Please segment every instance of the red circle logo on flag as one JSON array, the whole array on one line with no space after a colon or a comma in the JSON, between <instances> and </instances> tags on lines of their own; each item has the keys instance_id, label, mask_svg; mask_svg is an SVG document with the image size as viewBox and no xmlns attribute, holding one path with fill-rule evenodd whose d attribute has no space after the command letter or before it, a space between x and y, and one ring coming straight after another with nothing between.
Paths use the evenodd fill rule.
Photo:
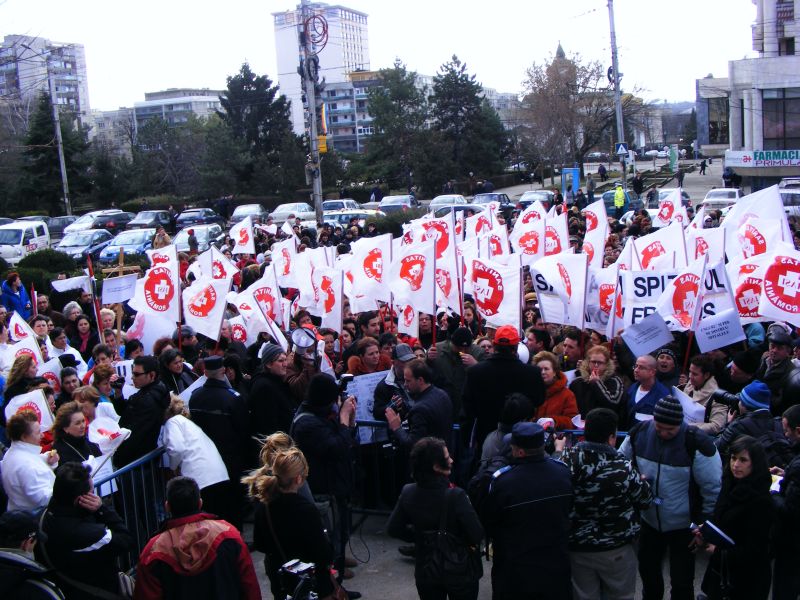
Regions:
<instances>
[{"instance_id":1,"label":"red circle logo on flag","mask_svg":"<svg viewBox=\"0 0 800 600\"><path fill-rule=\"evenodd\" d=\"M152 266L155 266L161 264L166 264L170 262L170 257L162 253L153 253L150 258Z\"/></svg>"},{"instance_id":2,"label":"red circle logo on flag","mask_svg":"<svg viewBox=\"0 0 800 600\"><path fill-rule=\"evenodd\" d=\"M503 247L501 239L498 235L494 234L489 237L489 248L491 256L498 256L503 254Z\"/></svg>"},{"instance_id":3,"label":"red circle logo on flag","mask_svg":"<svg viewBox=\"0 0 800 600\"><path fill-rule=\"evenodd\" d=\"M436 268L436 281L438 286L444 295L445 297L449 297L452 289L452 280L449 271L442 269Z\"/></svg>"},{"instance_id":4,"label":"red circle logo on flag","mask_svg":"<svg viewBox=\"0 0 800 600\"><path fill-rule=\"evenodd\" d=\"M660 241L654 241L644 248L641 254L641 261L643 269L647 269L651 262L658 257L666 254L666 251Z\"/></svg>"},{"instance_id":5,"label":"red circle logo on flag","mask_svg":"<svg viewBox=\"0 0 800 600\"><path fill-rule=\"evenodd\" d=\"M237 242L237 246L243 246L247 245L250 240L249 234L246 228L242 227L239 231L239 238Z\"/></svg>"},{"instance_id":6,"label":"red circle logo on flag","mask_svg":"<svg viewBox=\"0 0 800 600\"><path fill-rule=\"evenodd\" d=\"M328 276L322 276L320 287L320 289L324 295L323 305L325 313L330 313L335 305L335 296L332 279Z\"/></svg>"},{"instance_id":7,"label":"red circle logo on flag","mask_svg":"<svg viewBox=\"0 0 800 600\"><path fill-rule=\"evenodd\" d=\"M281 271L281 276L288 276L291 269L291 265L292 261L290 251L286 248L281 249L281 254L283 258L283 267Z\"/></svg>"},{"instance_id":8,"label":"red circle logo on flag","mask_svg":"<svg viewBox=\"0 0 800 600\"><path fill-rule=\"evenodd\" d=\"M665 222L669 222L673 215L675 208L672 202L664 202L659 210L658 217L659 219Z\"/></svg>"},{"instance_id":9,"label":"red circle logo on flag","mask_svg":"<svg viewBox=\"0 0 800 600\"><path fill-rule=\"evenodd\" d=\"M274 320L275 316L275 297L272 292L270 287L261 287L253 291L253 296L258 303L265 314Z\"/></svg>"},{"instance_id":10,"label":"red circle logo on flag","mask_svg":"<svg viewBox=\"0 0 800 600\"><path fill-rule=\"evenodd\" d=\"M245 327L242 324L238 323L231 326L231 335L234 340L243 343L247 342L247 332Z\"/></svg>"},{"instance_id":11,"label":"red circle logo on flag","mask_svg":"<svg viewBox=\"0 0 800 600\"><path fill-rule=\"evenodd\" d=\"M585 218L586 222L586 233L590 232L597 228L599 222L598 217L593 211L584 211Z\"/></svg>"},{"instance_id":12,"label":"red circle logo on flag","mask_svg":"<svg viewBox=\"0 0 800 600\"><path fill-rule=\"evenodd\" d=\"M785 312L793 314L800 314L800 261L791 257L778 255L774 257L773 262L767 267L764 277L763 287L765 295L772 305Z\"/></svg>"},{"instance_id":13,"label":"red circle logo on flag","mask_svg":"<svg viewBox=\"0 0 800 600\"><path fill-rule=\"evenodd\" d=\"M208 285L194 295L190 300L187 307L188 312L195 317L207 317L216 305L217 297L216 292L212 286Z\"/></svg>"},{"instance_id":14,"label":"red circle logo on flag","mask_svg":"<svg viewBox=\"0 0 800 600\"><path fill-rule=\"evenodd\" d=\"M488 218L482 214L476 219L474 228L476 236L484 232L491 229L491 224Z\"/></svg>"},{"instance_id":15,"label":"red circle logo on flag","mask_svg":"<svg viewBox=\"0 0 800 600\"><path fill-rule=\"evenodd\" d=\"M545 256L561 253L562 249L561 240L555 227L548 225L545 229Z\"/></svg>"},{"instance_id":16,"label":"red circle logo on flag","mask_svg":"<svg viewBox=\"0 0 800 600\"><path fill-rule=\"evenodd\" d=\"M60 393L61 389L60 379L54 372L49 371L42 374L41 377L45 378L53 389L56 394Z\"/></svg>"},{"instance_id":17,"label":"red circle logo on flag","mask_svg":"<svg viewBox=\"0 0 800 600\"><path fill-rule=\"evenodd\" d=\"M227 277L227 273L222 262L218 259L212 261L212 278L217 279L224 279Z\"/></svg>"},{"instance_id":18,"label":"red circle logo on flag","mask_svg":"<svg viewBox=\"0 0 800 600\"><path fill-rule=\"evenodd\" d=\"M154 267L148 271L144 285L144 296L146 304L154 311L159 312L164 312L168 310L175 295L175 288L172 281L171 271L163 267Z\"/></svg>"},{"instance_id":19,"label":"red circle logo on flag","mask_svg":"<svg viewBox=\"0 0 800 600\"><path fill-rule=\"evenodd\" d=\"M455 219L455 231L456 235L461 235L461 234L463 230L463 215Z\"/></svg>"},{"instance_id":20,"label":"red circle logo on flag","mask_svg":"<svg viewBox=\"0 0 800 600\"><path fill-rule=\"evenodd\" d=\"M28 401L18 407L15 414L18 414L24 411L29 411L34 413L37 417L38 422L41 423L42 414L40 409L38 405L34 402Z\"/></svg>"},{"instance_id":21,"label":"red circle logo on flag","mask_svg":"<svg viewBox=\"0 0 800 600\"><path fill-rule=\"evenodd\" d=\"M763 254L767 252L767 244L766 239L756 227L749 223L744 226L744 232L738 236L744 257L747 258L757 255Z\"/></svg>"},{"instance_id":22,"label":"red circle logo on flag","mask_svg":"<svg viewBox=\"0 0 800 600\"><path fill-rule=\"evenodd\" d=\"M423 280L426 261L425 256L421 254L412 254L402 258L399 273L400 278L409 283L412 291L417 291L421 288Z\"/></svg>"},{"instance_id":23,"label":"red circle logo on flag","mask_svg":"<svg viewBox=\"0 0 800 600\"><path fill-rule=\"evenodd\" d=\"M571 298L572 294L571 280L568 272L565 266L561 263L557 263L558 271L566 292L567 296Z\"/></svg>"},{"instance_id":24,"label":"red circle logo on flag","mask_svg":"<svg viewBox=\"0 0 800 600\"><path fill-rule=\"evenodd\" d=\"M24 339L24 338L28 337L28 333L21 327L19 323L14 323L14 338L18 340Z\"/></svg>"},{"instance_id":25,"label":"red circle logo on flag","mask_svg":"<svg viewBox=\"0 0 800 600\"><path fill-rule=\"evenodd\" d=\"M759 306L762 284L762 280L755 277L745 277L735 291L735 298L738 311L740 317L751 318L755 318L759 316ZM749 271L755 270L755 266L751 265L745 265L753 268Z\"/></svg>"},{"instance_id":26,"label":"red circle logo on flag","mask_svg":"<svg viewBox=\"0 0 800 600\"><path fill-rule=\"evenodd\" d=\"M587 254L589 264L593 260L594 254L594 249L593 245L589 242L584 242L582 249L583 253Z\"/></svg>"},{"instance_id":27,"label":"red circle logo on flag","mask_svg":"<svg viewBox=\"0 0 800 600\"><path fill-rule=\"evenodd\" d=\"M414 308L410 305L406 305L404 308L402 314L405 327L409 327L413 324L415 313Z\"/></svg>"},{"instance_id":28,"label":"red circle logo on flag","mask_svg":"<svg viewBox=\"0 0 800 600\"><path fill-rule=\"evenodd\" d=\"M690 273L686 273L675 279L674 287L675 289L672 299L672 307L676 318L683 327L690 327L695 308L699 289L700 278L696 274Z\"/></svg>"},{"instance_id":29,"label":"red circle logo on flag","mask_svg":"<svg viewBox=\"0 0 800 600\"><path fill-rule=\"evenodd\" d=\"M242 311L246 311L248 312L253 310L253 309L247 302L243 302L238 305L239 310Z\"/></svg>"},{"instance_id":30,"label":"red circle logo on flag","mask_svg":"<svg viewBox=\"0 0 800 600\"><path fill-rule=\"evenodd\" d=\"M382 279L382 269L383 265L382 258L382 251L378 248L374 248L368 252L363 262L363 270L365 275L369 278L380 282Z\"/></svg>"},{"instance_id":31,"label":"red circle logo on flag","mask_svg":"<svg viewBox=\"0 0 800 600\"><path fill-rule=\"evenodd\" d=\"M534 210L525 214L522 219L522 224L527 224L536 221L543 220L541 215L538 211Z\"/></svg>"},{"instance_id":32,"label":"red circle logo on flag","mask_svg":"<svg viewBox=\"0 0 800 600\"><path fill-rule=\"evenodd\" d=\"M410 245L414 242L412 231L408 229L403 235L401 239L401 245Z\"/></svg>"},{"instance_id":33,"label":"red circle logo on flag","mask_svg":"<svg viewBox=\"0 0 800 600\"><path fill-rule=\"evenodd\" d=\"M599 297L599 304L602 311L607 314L610 314L612 309L614 298L615 286L612 284L605 283L607 284L601 284L598 289Z\"/></svg>"},{"instance_id":34,"label":"red circle logo on flag","mask_svg":"<svg viewBox=\"0 0 800 600\"><path fill-rule=\"evenodd\" d=\"M441 259L449 245L449 235L447 226L442 221L433 221L422 224L426 232L426 239L431 240L431 239L435 240L436 258Z\"/></svg>"},{"instance_id":35,"label":"red circle logo on flag","mask_svg":"<svg viewBox=\"0 0 800 600\"><path fill-rule=\"evenodd\" d=\"M520 236L518 244L523 254L530 255L536 255L539 251L540 237L538 232L534 231L529 231Z\"/></svg>"},{"instance_id":36,"label":"red circle logo on flag","mask_svg":"<svg viewBox=\"0 0 800 600\"><path fill-rule=\"evenodd\" d=\"M502 278L499 272L479 261L473 261L472 281L474 296L478 307L483 314L487 316L492 316L498 314L504 295L504 286Z\"/></svg>"},{"instance_id":37,"label":"red circle logo on flag","mask_svg":"<svg viewBox=\"0 0 800 600\"><path fill-rule=\"evenodd\" d=\"M705 255L708 252L709 248L707 241L703 237L698 237L695 241L695 259Z\"/></svg>"}]
</instances>

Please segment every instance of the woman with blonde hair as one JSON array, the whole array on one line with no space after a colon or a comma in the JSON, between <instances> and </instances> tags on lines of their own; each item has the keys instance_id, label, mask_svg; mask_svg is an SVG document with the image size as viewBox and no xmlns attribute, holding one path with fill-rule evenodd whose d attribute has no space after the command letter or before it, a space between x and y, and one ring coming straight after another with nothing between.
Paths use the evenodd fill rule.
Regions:
<instances>
[{"instance_id":1,"label":"woman with blonde hair","mask_svg":"<svg viewBox=\"0 0 800 600\"><path fill-rule=\"evenodd\" d=\"M86 385L78 388L74 391L72 397L74 401L78 403L86 419L87 427L96 417L108 417L118 422L120 417L116 412L113 406L110 402L100 402L100 393L93 385Z\"/></svg>"},{"instance_id":2,"label":"woman with blonde hair","mask_svg":"<svg viewBox=\"0 0 800 600\"><path fill-rule=\"evenodd\" d=\"M605 345L594 345L586 352L584 360L578 366L578 376L569 387L575 395L580 414L584 417L594 408L608 408L617 414L620 423L627 423L627 409L624 397L625 388L621 379L616 373L616 368L610 352Z\"/></svg>"},{"instance_id":3,"label":"woman with blonde hair","mask_svg":"<svg viewBox=\"0 0 800 600\"><path fill-rule=\"evenodd\" d=\"M302 452L297 447L291 447L268 456L271 460L271 465L265 465L242 480L248 487L250 496L259 501L255 515L254 536L255 548L265 554L265 569L270 580L271 590L276 600L283 600L290 591L282 589L279 574L280 566L293 558L315 564L315 590L319 598L332 598L335 592L339 592L330 574L330 567L333 560L333 550L326 536L321 517L314 503L298 493L308 477L308 464Z\"/></svg>"},{"instance_id":4,"label":"woman with blonde hair","mask_svg":"<svg viewBox=\"0 0 800 600\"><path fill-rule=\"evenodd\" d=\"M10 400L16 396L27 392L30 385L37 374L37 365L32 355L24 354L17 357L12 364L6 383L4 390L4 401L6 405Z\"/></svg>"}]
</instances>

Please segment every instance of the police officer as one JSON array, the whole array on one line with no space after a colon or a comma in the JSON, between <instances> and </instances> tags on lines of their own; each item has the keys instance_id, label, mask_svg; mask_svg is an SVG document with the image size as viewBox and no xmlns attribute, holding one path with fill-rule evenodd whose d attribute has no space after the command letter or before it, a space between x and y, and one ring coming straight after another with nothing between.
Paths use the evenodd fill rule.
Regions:
<instances>
[{"instance_id":1,"label":"police officer","mask_svg":"<svg viewBox=\"0 0 800 600\"><path fill-rule=\"evenodd\" d=\"M614 200L615 214L615 218L619 220L622 216L624 211L625 197L625 193L622 186L622 182L617 182L615 185Z\"/></svg>"},{"instance_id":2,"label":"police officer","mask_svg":"<svg viewBox=\"0 0 800 600\"><path fill-rule=\"evenodd\" d=\"M203 386L193 392L189 404L192 419L215 444L226 466L231 483L236 482L232 487L229 505L219 512L221 517L241 530L242 524L242 511L244 503L244 488L238 483L247 466L246 457L249 434L247 405L243 397L231 387L225 376L222 357L212 356L204 360L207 380Z\"/></svg>"},{"instance_id":3,"label":"police officer","mask_svg":"<svg viewBox=\"0 0 800 600\"><path fill-rule=\"evenodd\" d=\"M493 476L483 513L484 524L494 548L494 559L492 573L493 600L556 600L572 598L569 549L570 513L573 502L573 489L570 472L565 464L546 457L544 449L544 429L536 423L523 422L515 424L504 440L511 448L511 464L498 470Z\"/></svg>"}]
</instances>

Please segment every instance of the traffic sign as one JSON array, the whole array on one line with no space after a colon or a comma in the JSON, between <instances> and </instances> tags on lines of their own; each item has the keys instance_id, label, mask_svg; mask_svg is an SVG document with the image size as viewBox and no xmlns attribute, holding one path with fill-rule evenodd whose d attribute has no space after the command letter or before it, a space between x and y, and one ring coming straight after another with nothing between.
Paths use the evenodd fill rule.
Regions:
<instances>
[{"instance_id":1,"label":"traffic sign","mask_svg":"<svg viewBox=\"0 0 800 600\"><path fill-rule=\"evenodd\" d=\"M615 151L617 155L627 155L628 153L628 147L627 143L616 143L615 147L616 149Z\"/></svg>"}]
</instances>

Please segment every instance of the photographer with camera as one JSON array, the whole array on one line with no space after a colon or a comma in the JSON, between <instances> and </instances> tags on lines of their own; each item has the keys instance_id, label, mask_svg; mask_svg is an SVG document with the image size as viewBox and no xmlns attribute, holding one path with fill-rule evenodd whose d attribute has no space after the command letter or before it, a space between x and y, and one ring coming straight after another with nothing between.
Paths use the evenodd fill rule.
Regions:
<instances>
[{"instance_id":1,"label":"photographer with camera","mask_svg":"<svg viewBox=\"0 0 800 600\"><path fill-rule=\"evenodd\" d=\"M392 368L384 379L377 384L374 394L373 417L377 420L386 420L385 410L390 407L399 414L401 419L405 419L413 403L404 386L404 370L406 365L416 357L408 344L400 343L392 351Z\"/></svg>"}]
</instances>

